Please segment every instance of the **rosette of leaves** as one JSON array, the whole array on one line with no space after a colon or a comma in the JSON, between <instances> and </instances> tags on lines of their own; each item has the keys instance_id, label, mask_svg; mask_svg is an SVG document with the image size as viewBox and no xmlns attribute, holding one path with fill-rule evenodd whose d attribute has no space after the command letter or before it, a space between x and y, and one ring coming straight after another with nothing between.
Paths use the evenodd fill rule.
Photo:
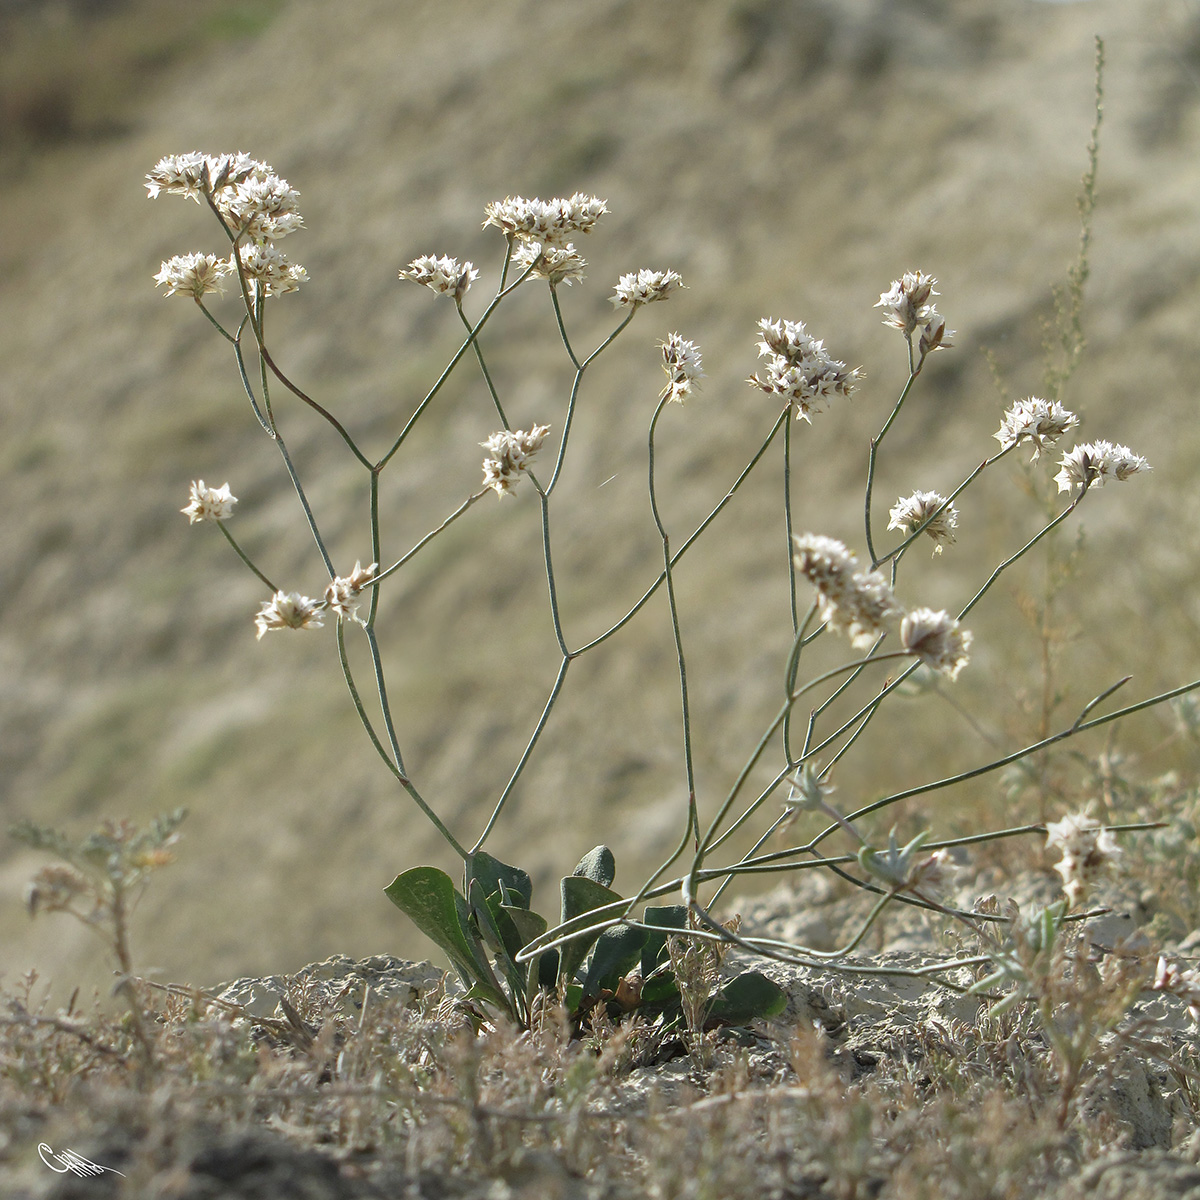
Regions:
<instances>
[{"instance_id":1,"label":"rosette of leaves","mask_svg":"<svg viewBox=\"0 0 1200 1200\"><path fill-rule=\"evenodd\" d=\"M447 956L467 989L467 999L503 1013L523 1028L528 1025L534 996L540 991L556 993L577 1024L599 1003L614 1017L637 1010L667 1034L682 1024L679 983L672 969L667 942L671 935L687 936L689 911L682 905L646 906L641 922L629 919L602 929L603 921L623 899L612 887L616 865L611 851L602 845L589 852L560 884L560 914L555 936L564 939L558 946L521 961L521 952L548 932L548 921L532 909L532 881L526 872L480 851L466 859L462 891L441 869L422 865L399 874L384 892ZM715 982L706 1000L707 1024L742 1025L755 1018L777 1015L787 1002L785 992L759 971L745 971L723 982Z\"/></svg>"}]
</instances>

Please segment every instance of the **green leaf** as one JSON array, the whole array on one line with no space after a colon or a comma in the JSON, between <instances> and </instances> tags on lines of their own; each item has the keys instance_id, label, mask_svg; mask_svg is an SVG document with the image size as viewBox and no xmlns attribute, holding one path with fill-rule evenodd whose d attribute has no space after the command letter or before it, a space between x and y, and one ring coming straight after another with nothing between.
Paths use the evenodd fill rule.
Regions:
<instances>
[{"instance_id":1,"label":"green leaf","mask_svg":"<svg viewBox=\"0 0 1200 1200\"><path fill-rule=\"evenodd\" d=\"M585 876L572 876L561 879L561 923L566 927L561 933L570 932L570 926L582 929L590 924L589 915L597 909L622 899L619 895L600 883ZM599 931L565 942L560 949L559 981L571 982L591 946L599 935Z\"/></svg>"},{"instance_id":2,"label":"green leaf","mask_svg":"<svg viewBox=\"0 0 1200 1200\"><path fill-rule=\"evenodd\" d=\"M678 985L673 973L668 970L644 982L641 994L641 1007L646 1008L661 1007L665 1009L678 1005L680 999Z\"/></svg>"},{"instance_id":3,"label":"green leaf","mask_svg":"<svg viewBox=\"0 0 1200 1200\"><path fill-rule=\"evenodd\" d=\"M607 846L599 845L583 857L572 873L574 877L587 877L605 887L611 887L615 878L616 868L614 855Z\"/></svg>"},{"instance_id":4,"label":"green leaf","mask_svg":"<svg viewBox=\"0 0 1200 1200\"><path fill-rule=\"evenodd\" d=\"M509 939L498 926L495 917L499 904L499 892L485 898L482 894L482 886L477 878L472 878L469 899L471 913L483 936L494 952L496 964L505 976L514 1005L523 1002L525 987L524 973L517 965L508 949L507 940L516 940L515 930L506 916L500 914L508 929Z\"/></svg>"},{"instance_id":5,"label":"green leaf","mask_svg":"<svg viewBox=\"0 0 1200 1200\"><path fill-rule=\"evenodd\" d=\"M546 932L548 924L545 918L527 908L517 907L501 903L499 909L511 922L515 930L522 948Z\"/></svg>"},{"instance_id":6,"label":"green leaf","mask_svg":"<svg viewBox=\"0 0 1200 1200\"><path fill-rule=\"evenodd\" d=\"M420 930L444 951L467 985L478 987L480 996L507 1008L508 1003L490 966L478 937L471 931L466 901L457 892L449 876L435 867L416 867L400 874L384 890L389 899L409 917Z\"/></svg>"},{"instance_id":7,"label":"green leaf","mask_svg":"<svg viewBox=\"0 0 1200 1200\"><path fill-rule=\"evenodd\" d=\"M773 1016L783 1011L787 1002L787 994L782 988L760 972L746 971L731 979L716 991L709 1013L709 1018L726 1024L739 1025L753 1019Z\"/></svg>"},{"instance_id":8,"label":"green leaf","mask_svg":"<svg viewBox=\"0 0 1200 1200\"><path fill-rule=\"evenodd\" d=\"M647 906L644 911L643 920L648 925L664 926L683 930L687 928L687 907L683 905L670 905L666 906ZM642 977L647 980L661 960L665 960L665 948L668 935L651 929L642 952Z\"/></svg>"},{"instance_id":9,"label":"green leaf","mask_svg":"<svg viewBox=\"0 0 1200 1200\"><path fill-rule=\"evenodd\" d=\"M595 943L583 987L585 996L598 996L603 988L615 991L622 976L640 961L641 952L648 935L647 931L636 926L619 926L604 930Z\"/></svg>"},{"instance_id":10,"label":"green leaf","mask_svg":"<svg viewBox=\"0 0 1200 1200\"><path fill-rule=\"evenodd\" d=\"M528 908L531 902L532 882L529 875L522 869L505 864L485 852L478 851L469 858L467 889L469 893L471 879L478 879L486 897L499 891L502 883L508 894L502 897L506 904L514 903L515 898L519 898L521 907Z\"/></svg>"}]
</instances>

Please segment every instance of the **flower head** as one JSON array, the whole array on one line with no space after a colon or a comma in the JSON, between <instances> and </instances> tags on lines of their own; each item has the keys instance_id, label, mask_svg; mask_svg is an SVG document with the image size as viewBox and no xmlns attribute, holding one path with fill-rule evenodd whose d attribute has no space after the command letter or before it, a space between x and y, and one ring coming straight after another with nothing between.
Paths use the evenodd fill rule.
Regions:
<instances>
[{"instance_id":1,"label":"flower head","mask_svg":"<svg viewBox=\"0 0 1200 1200\"><path fill-rule=\"evenodd\" d=\"M234 155L209 156L196 151L178 155L164 156L146 176L149 198L154 199L162 193L182 195L199 202L201 196L245 178L256 168L269 173L270 168L240 152Z\"/></svg>"},{"instance_id":2,"label":"flower head","mask_svg":"<svg viewBox=\"0 0 1200 1200\"><path fill-rule=\"evenodd\" d=\"M642 269L620 277L611 300L613 306L636 308L641 305L666 299L677 289L683 287L681 276L672 270L661 271Z\"/></svg>"},{"instance_id":3,"label":"flower head","mask_svg":"<svg viewBox=\"0 0 1200 1200\"><path fill-rule=\"evenodd\" d=\"M256 637L259 641L268 632L287 628L298 629L322 628L323 622L321 616L322 606L320 602L296 592L288 593L277 591L270 601L264 602L255 620L258 631Z\"/></svg>"},{"instance_id":4,"label":"flower head","mask_svg":"<svg viewBox=\"0 0 1200 1200\"><path fill-rule=\"evenodd\" d=\"M1059 821L1046 824L1047 848L1060 847L1063 858L1054 866L1064 881L1063 889L1072 907L1078 906L1107 863L1120 853L1120 849L1111 833L1096 820L1081 812L1068 815Z\"/></svg>"},{"instance_id":5,"label":"flower head","mask_svg":"<svg viewBox=\"0 0 1200 1200\"><path fill-rule=\"evenodd\" d=\"M1060 492L1068 491L1077 496L1086 486L1103 486L1109 478L1123 481L1135 473L1150 469L1146 459L1133 453L1128 447L1103 441L1075 446L1060 462L1061 469L1055 477Z\"/></svg>"},{"instance_id":6,"label":"flower head","mask_svg":"<svg viewBox=\"0 0 1200 1200\"><path fill-rule=\"evenodd\" d=\"M325 590L325 604L340 617L357 620L357 610L361 602L359 598L361 592L373 579L378 567L374 562L364 569L360 560L356 560L354 568L348 577L336 577Z\"/></svg>"},{"instance_id":7,"label":"flower head","mask_svg":"<svg viewBox=\"0 0 1200 1200\"><path fill-rule=\"evenodd\" d=\"M820 618L834 631L845 633L856 648L868 646L886 630L884 621L903 612L886 580L876 572L858 572L856 559L839 540L810 534L794 537L796 566L817 592Z\"/></svg>"},{"instance_id":8,"label":"flower head","mask_svg":"<svg viewBox=\"0 0 1200 1200\"><path fill-rule=\"evenodd\" d=\"M255 163L247 176L222 188L214 197L217 207L235 235L240 234L257 241L278 240L304 226L298 208L299 193L264 164Z\"/></svg>"},{"instance_id":9,"label":"flower head","mask_svg":"<svg viewBox=\"0 0 1200 1200\"><path fill-rule=\"evenodd\" d=\"M1000 428L994 436L1000 443L1003 450L1007 450L1027 440L1033 444L1034 450L1032 461L1036 461L1045 446L1054 444L1060 438L1079 424L1078 417L1056 401L1050 402L1034 396L1017 401L1005 414Z\"/></svg>"},{"instance_id":10,"label":"flower head","mask_svg":"<svg viewBox=\"0 0 1200 1200\"><path fill-rule=\"evenodd\" d=\"M202 480L196 480L191 485L189 505L181 510L189 519L189 524L207 520L226 521L232 514L237 498L232 496L228 482L218 488L208 488Z\"/></svg>"},{"instance_id":11,"label":"flower head","mask_svg":"<svg viewBox=\"0 0 1200 1200\"><path fill-rule=\"evenodd\" d=\"M521 273L531 269L531 276L547 280L553 287L564 282L569 286L576 280L582 281L585 277L583 273L587 266L586 260L577 252L572 242L559 248L546 246L539 242L523 240L514 249L512 259L513 266Z\"/></svg>"},{"instance_id":12,"label":"flower head","mask_svg":"<svg viewBox=\"0 0 1200 1200\"><path fill-rule=\"evenodd\" d=\"M460 263L456 258L423 256L412 261L398 276L402 279L408 279L428 287L437 294L451 296L458 302L463 298L471 284L480 275L471 262Z\"/></svg>"},{"instance_id":13,"label":"flower head","mask_svg":"<svg viewBox=\"0 0 1200 1200\"><path fill-rule=\"evenodd\" d=\"M935 349L951 347L954 331L946 328L945 320L931 302L931 298L939 294L932 289L938 280L919 271L905 273L900 280L893 281L888 292L882 293L875 306L885 309L884 324L899 329L908 340L917 329L921 330L918 349L922 358Z\"/></svg>"},{"instance_id":14,"label":"flower head","mask_svg":"<svg viewBox=\"0 0 1200 1200\"><path fill-rule=\"evenodd\" d=\"M946 542L953 544L956 540L954 530L957 526L957 509L937 492L916 491L909 496L899 499L890 511L890 522L887 528L911 534L924 525L923 532L935 542L934 554L941 554L943 547L941 543Z\"/></svg>"},{"instance_id":15,"label":"flower head","mask_svg":"<svg viewBox=\"0 0 1200 1200\"><path fill-rule=\"evenodd\" d=\"M957 620L944 611L936 611L926 608L918 608L907 613L902 621L900 639L905 651L918 657L930 668L946 675L953 681L969 660L969 650L972 640L970 631L962 629Z\"/></svg>"},{"instance_id":16,"label":"flower head","mask_svg":"<svg viewBox=\"0 0 1200 1200\"><path fill-rule=\"evenodd\" d=\"M948 851L943 849L930 853L922 849L931 835L928 830L919 833L908 843L902 847L897 843L896 832L894 827L890 832L887 849L879 850L864 844L858 852L858 860L863 869L897 892L919 889L936 890L945 884L955 866Z\"/></svg>"},{"instance_id":17,"label":"flower head","mask_svg":"<svg viewBox=\"0 0 1200 1200\"><path fill-rule=\"evenodd\" d=\"M167 285L166 297L176 294L190 295L198 301L207 293L224 293L224 278L232 271L232 263L227 259L200 252L173 257L162 263L160 272L154 276L157 286Z\"/></svg>"},{"instance_id":18,"label":"flower head","mask_svg":"<svg viewBox=\"0 0 1200 1200\"><path fill-rule=\"evenodd\" d=\"M528 470L529 463L540 448L550 425L534 425L530 431L500 431L490 436L482 445L489 455L483 462L483 487L493 489L501 499L512 489L518 478Z\"/></svg>"},{"instance_id":19,"label":"flower head","mask_svg":"<svg viewBox=\"0 0 1200 1200\"><path fill-rule=\"evenodd\" d=\"M243 243L240 247L240 256L243 269L250 287L252 297L256 297L260 289L264 297L276 296L297 290L309 278L305 269L301 266L293 263L271 243Z\"/></svg>"},{"instance_id":20,"label":"flower head","mask_svg":"<svg viewBox=\"0 0 1200 1200\"><path fill-rule=\"evenodd\" d=\"M684 339L677 333L671 333L661 345L664 367L669 380L661 395L670 401L682 403L690 393L694 382L705 375L701 367L701 354L695 343Z\"/></svg>"},{"instance_id":21,"label":"flower head","mask_svg":"<svg viewBox=\"0 0 1200 1200\"><path fill-rule=\"evenodd\" d=\"M809 762L805 762L795 777L789 780L790 785L789 794L784 804L785 816L792 817L801 812L828 811L826 797L836 791L835 787L824 780Z\"/></svg>"},{"instance_id":22,"label":"flower head","mask_svg":"<svg viewBox=\"0 0 1200 1200\"><path fill-rule=\"evenodd\" d=\"M821 341L808 334L802 322L778 321L764 318L758 322L762 337L758 344L760 356L768 359L761 375L756 373L746 381L766 393L783 396L796 411L797 419L811 421L810 414L821 409L830 396L838 394L848 397L852 394L861 376L860 369L848 370L845 363L832 358Z\"/></svg>"},{"instance_id":23,"label":"flower head","mask_svg":"<svg viewBox=\"0 0 1200 1200\"><path fill-rule=\"evenodd\" d=\"M573 235L591 232L599 217L608 211L605 202L593 196L577 193L568 198L556 198L549 201L511 197L489 204L486 209L483 227L496 226L508 237L540 242L545 247L565 247Z\"/></svg>"},{"instance_id":24,"label":"flower head","mask_svg":"<svg viewBox=\"0 0 1200 1200\"><path fill-rule=\"evenodd\" d=\"M1152 990L1159 991L1174 995L1185 1001L1188 1007L1188 1012L1193 1022L1200 1024L1200 973L1193 969L1183 969L1177 963L1160 956L1158 960Z\"/></svg>"}]
</instances>

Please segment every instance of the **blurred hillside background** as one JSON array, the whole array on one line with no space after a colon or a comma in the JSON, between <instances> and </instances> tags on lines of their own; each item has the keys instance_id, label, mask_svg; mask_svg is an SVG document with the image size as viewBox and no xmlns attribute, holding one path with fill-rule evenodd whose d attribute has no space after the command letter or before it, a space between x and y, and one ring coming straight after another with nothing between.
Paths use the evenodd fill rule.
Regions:
<instances>
[{"instance_id":1,"label":"blurred hillside background","mask_svg":"<svg viewBox=\"0 0 1200 1200\"><path fill-rule=\"evenodd\" d=\"M586 378L554 530L568 638L577 645L607 628L652 581L661 560L645 496L645 432L662 379L656 343L674 329L701 345L708 377L696 399L664 420L659 446L664 513L677 545L720 497L770 428L775 408L749 386L759 317L798 319L867 379L856 398L796 430L798 526L861 544L866 448L905 381L904 346L871 305L906 268L935 273L956 347L932 359L880 460L875 528L895 498L922 487L947 492L991 450L1004 406L981 350L991 348L1013 398L1040 391L1043 325L1079 241L1075 204L1093 112L1093 35L1106 38L1108 67L1085 357L1066 398L1084 420L1079 439L1126 442L1154 471L1088 497L1059 552L1084 528L1084 549L1056 606L1055 728L1124 673L1126 703L1200 674L1197 279L1200 268L1200 5L1182 0L626 0L327 4L319 0L7 0L0 4L0 574L0 810L85 834L104 816L135 818L187 805L178 862L157 878L134 921L134 953L140 965L192 983L292 969L330 954L431 953L380 891L402 868L454 862L369 749L338 672L332 631L253 639L261 591L215 530L181 517L191 479L233 486L238 538L285 587L320 595L322 572L275 450L254 425L225 346L186 300L164 302L151 277L171 254L222 248L214 220L190 202L146 199L143 175L165 153L246 150L300 189L306 228L287 244L312 281L271 306L271 341L282 366L375 453L383 452L460 342L453 308L396 275L417 254L454 254L484 269L467 311L495 285L504 241L479 226L489 200L593 192L612 210L583 244L589 279L562 294L575 345L591 348L616 324L608 299L618 275L645 266L679 270L690 290L644 310ZM379 624L405 756L423 793L466 839L478 832L534 725L558 667L541 571L537 505L527 487L500 505L486 498L385 591ZM677 839L684 813L674 654L661 596L619 635L573 665L561 703L489 849L532 870L543 910L554 909L557 878L602 838L618 853L618 887L631 891ZM679 571L703 807L712 810L778 703L788 629L778 446ZM394 558L478 487L481 442L497 424L477 371L466 363L383 478L384 539ZM1040 558L1007 576L970 620L977 653L952 693L996 745L1011 750L1036 735L1044 686L1036 610L1046 576ZM1012 456L960 502L959 543L935 560L919 545L907 559L901 596L910 604L959 605L1042 521L1024 486L1057 470L1051 460L1030 473ZM906 701L837 772L844 805L985 761L989 744L942 698ZM541 285L508 301L483 341L514 426L561 421L571 376ZM21 894L44 857L0 840L0 928L9 983L32 965L63 988L104 979L96 946L65 917L27 918ZM365 478L338 440L280 392L276 409L340 565L369 557ZM908 812L944 831L1018 817L992 775ZM1151 774L1171 769L1183 748L1166 711L1124 721L1117 746Z\"/></svg>"}]
</instances>

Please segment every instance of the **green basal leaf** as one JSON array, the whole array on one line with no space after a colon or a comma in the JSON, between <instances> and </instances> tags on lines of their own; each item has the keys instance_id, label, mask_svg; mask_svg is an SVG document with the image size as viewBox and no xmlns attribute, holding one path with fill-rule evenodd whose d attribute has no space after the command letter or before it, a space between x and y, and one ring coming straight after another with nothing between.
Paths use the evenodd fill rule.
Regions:
<instances>
[{"instance_id":1,"label":"green basal leaf","mask_svg":"<svg viewBox=\"0 0 1200 1200\"><path fill-rule=\"evenodd\" d=\"M611 887L615 877L616 868L614 855L607 846L601 845L596 847L583 857L572 873L573 877L583 877L591 879L605 887Z\"/></svg>"},{"instance_id":2,"label":"green basal leaf","mask_svg":"<svg viewBox=\"0 0 1200 1200\"><path fill-rule=\"evenodd\" d=\"M647 906L644 912L643 919L646 925L663 926L683 930L687 928L687 907L683 905L669 905L665 906ZM650 930L642 954L642 977L647 980L660 962L666 960L665 948L668 935L657 930Z\"/></svg>"},{"instance_id":3,"label":"green basal leaf","mask_svg":"<svg viewBox=\"0 0 1200 1200\"><path fill-rule=\"evenodd\" d=\"M733 1025L739 1025L753 1019L773 1016L783 1011L787 1003L787 993L778 985L760 972L746 971L731 979L716 991L709 1012L710 1019Z\"/></svg>"},{"instance_id":4,"label":"green basal leaf","mask_svg":"<svg viewBox=\"0 0 1200 1200\"><path fill-rule=\"evenodd\" d=\"M482 884L475 878L471 880L469 901L472 918L477 924L484 939L493 950L496 964L506 979L514 1007L524 1003L525 981L524 971L514 962L506 944L505 936L496 923L495 914L499 904L499 892L485 898L482 894ZM511 927L511 922L501 914L506 924ZM515 929L511 933L515 941Z\"/></svg>"},{"instance_id":5,"label":"green basal leaf","mask_svg":"<svg viewBox=\"0 0 1200 1200\"><path fill-rule=\"evenodd\" d=\"M467 986L480 989L479 997L506 1008L508 1002L487 960L483 946L471 929L466 901L456 890L449 876L437 868L421 866L399 874L384 890L389 899L408 916L420 930L445 952Z\"/></svg>"},{"instance_id":6,"label":"green basal leaf","mask_svg":"<svg viewBox=\"0 0 1200 1200\"><path fill-rule=\"evenodd\" d=\"M564 926L570 923L581 929L589 925L588 915L603 906L622 900L619 895L600 883L585 876L572 876L561 879L561 893L562 899L561 922ZM559 980L570 983L599 934L594 932L564 943L560 949ZM569 927L562 932L570 932Z\"/></svg>"},{"instance_id":7,"label":"green basal leaf","mask_svg":"<svg viewBox=\"0 0 1200 1200\"><path fill-rule=\"evenodd\" d=\"M648 935L647 931L636 926L618 926L604 931L596 941L583 985L584 994L589 997L598 996L603 989L615 991L622 976L640 961L641 952Z\"/></svg>"},{"instance_id":8,"label":"green basal leaf","mask_svg":"<svg viewBox=\"0 0 1200 1200\"><path fill-rule=\"evenodd\" d=\"M519 950L546 932L548 924L545 918L527 908L517 907L506 904L499 904L498 909L511 923L519 941Z\"/></svg>"},{"instance_id":9,"label":"green basal leaf","mask_svg":"<svg viewBox=\"0 0 1200 1200\"><path fill-rule=\"evenodd\" d=\"M668 1008L678 1004L680 999L678 985L673 973L666 970L643 983L641 995L641 1008Z\"/></svg>"},{"instance_id":10,"label":"green basal leaf","mask_svg":"<svg viewBox=\"0 0 1200 1200\"><path fill-rule=\"evenodd\" d=\"M489 896L499 891L502 883L506 893L503 898L505 903L527 908L531 905L532 883L529 875L522 869L505 864L485 852L478 851L468 859L468 879L477 879L482 886L484 895ZM469 881L466 886L469 892Z\"/></svg>"}]
</instances>

